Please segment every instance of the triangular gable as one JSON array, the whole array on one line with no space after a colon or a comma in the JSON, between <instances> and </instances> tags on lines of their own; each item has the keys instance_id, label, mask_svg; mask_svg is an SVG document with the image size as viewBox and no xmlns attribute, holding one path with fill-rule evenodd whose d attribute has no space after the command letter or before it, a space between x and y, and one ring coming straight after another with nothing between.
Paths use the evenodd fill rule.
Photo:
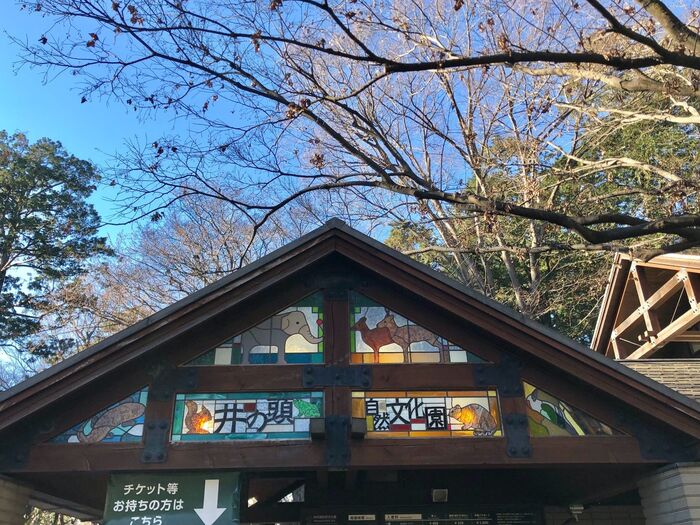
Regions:
<instances>
[{"instance_id":1,"label":"triangular gable","mask_svg":"<svg viewBox=\"0 0 700 525\"><path fill-rule=\"evenodd\" d=\"M308 274L314 264L331 258L346 261L389 282L395 287L418 296L429 309L449 312L450 318L460 320L521 353L528 359L546 366L553 377L569 378L597 393L604 394L629 408L688 435L700 438L700 405L647 378L586 349L561 335L498 304L357 232L334 220L327 225L263 259L97 345L0 396L0 431L61 400L67 401L88 385L97 385L99 379L127 365L133 366L152 349L165 347L167 343L211 319L235 308L241 302L264 292L287 278L304 271Z\"/></svg>"}]
</instances>

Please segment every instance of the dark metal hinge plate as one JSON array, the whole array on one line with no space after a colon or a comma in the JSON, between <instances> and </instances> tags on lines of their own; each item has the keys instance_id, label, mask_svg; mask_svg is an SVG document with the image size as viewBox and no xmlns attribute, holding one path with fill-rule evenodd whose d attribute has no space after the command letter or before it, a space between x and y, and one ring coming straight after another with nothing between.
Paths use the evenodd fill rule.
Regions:
<instances>
[{"instance_id":1,"label":"dark metal hinge plate","mask_svg":"<svg viewBox=\"0 0 700 525\"><path fill-rule=\"evenodd\" d=\"M523 414L514 413L503 415L503 428L506 439L507 451L507 456L515 458L529 458L532 454L527 416Z\"/></svg>"},{"instance_id":2,"label":"dark metal hinge plate","mask_svg":"<svg viewBox=\"0 0 700 525\"><path fill-rule=\"evenodd\" d=\"M328 466L341 469L347 466L350 460L350 450L349 441L351 421L349 417L345 416L326 416L325 421L326 447L326 457Z\"/></svg>"},{"instance_id":3,"label":"dark metal hinge plate","mask_svg":"<svg viewBox=\"0 0 700 525\"><path fill-rule=\"evenodd\" d=\"M196 388L198 384L199 367L191 366L192 367L165 368L158 370L155 374L149 392L149 398L156 400L169 400L178 391L190 391Z\"/></svg>"},{"instance_id":4,"label":"dark metal hinge plate","mask_svg":"<svg viewBox=\"0 0 700 525\"><path fill-rule=\"evenodd\" d=\"M524 396L521 374L521 365L519 361L512 356L505 353L500 363L496 364L477 364L475 374L476 385L484 387L495 386L500 397L513 398Z\"/></svg>"},{"instance_id":5,"label":"dark metal hinge plate","mask_svg":"<svg viewBox=\"0 0 700 525\"><path fill-rule=\"evenodd\" d=\"M671 462L678 462L693 461L698 459L697 455L693 450L691 443L688 439L661 427L653 421L627 411L617 412L616 422L620 426L626 427L639 443L641 457L646 459L663 460Z\"/></svg>"},{"instance_id":6,"label":"dark metal hinge plate","mask_svg":"<svg viewBox=\"0 0 700 525\"><path fill-rule=\"evenodd\" d=\"M167 453L166 449L168 441L169 422L165 420L150 421L145 427L144 446L142 457L142 463L162 463L166 461L167 457Z\"/></svg>"}]
</instances>

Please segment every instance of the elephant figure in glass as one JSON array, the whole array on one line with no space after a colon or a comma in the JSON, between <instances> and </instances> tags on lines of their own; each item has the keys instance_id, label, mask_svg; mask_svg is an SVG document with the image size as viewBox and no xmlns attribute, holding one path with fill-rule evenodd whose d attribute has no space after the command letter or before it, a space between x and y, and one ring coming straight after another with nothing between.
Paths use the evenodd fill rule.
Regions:
<instances>
[{"instance_id":1,"label":"elephant figure in glass","mask_svg":"<svg viewBox=\"0 0 700 525\"><path fill-rule=\"evenodd\" d=\"M304 312L294 310L274 315L258 325L241 334L242 364L250 364L251 351L256 347L273 347L277 349L278 363L286 363L285 352L287 342L290 337L297 334L301 335L306 341L313 345L321 343L324 338L313 336ZM274 353L273 348L269 350Z\"/></svg>"}]
</instances>

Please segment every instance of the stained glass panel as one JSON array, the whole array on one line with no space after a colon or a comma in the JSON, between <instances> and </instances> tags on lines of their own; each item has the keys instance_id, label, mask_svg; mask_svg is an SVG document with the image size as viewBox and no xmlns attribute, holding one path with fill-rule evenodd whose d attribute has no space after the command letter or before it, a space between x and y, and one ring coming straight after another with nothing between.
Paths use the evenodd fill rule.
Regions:
<instances>
[{"instance_id":1,"label":"stained glass panel","mask_svg":"<svg viewBox=\"0 0 700 525\"><path fill-rule=\"evenodd\" d=\"M497 437L502 436L498 399L495 391L450 391L422 392L401 391L397 392L352 392L352 417L367 418L367 438Z\"/></svg>"},{"instance_id":2,"label":"stained glass panel","mask_svg":"<svg viewBox=\"0 0 700 525\"><path fill-rule=\"evenodd\" d=\"M109 443L142 441L144 418L149 389L145 388L99 412L91 418L75 426L52 439L51 442L68 443L95 443L100 442Z\"/></svg>"},{"instance_id":3,"label":"stained glass panel","mask_svg":"<svg viewBox=\"0 0 700 525\"><path fill-rule=\"evenodd\" d=\"M323 417L323 392L276 392L274 393L223 393L201 394L177 394L176 399L172 441L203 441L252 439L265 440L310 439L310 418Z\"/></svg>"},{"instance_id":4,"label":"stained glass panel","mask_svg":"<svg viewBox=\"0 0 700 525\"><path fill-rule=\"evenodd\" d=\"M415 323L366 297L353 292L351 296L350 324L351 328L351 363L483 363L484 360Z\"/></svg>"},{"instance_id":5,"label":"stained glass panel","mask_svg":"<svg viewBox=\"0 0 700 525\"><path fill-rule=\"evenodd\" d=\"M310 364L323 362L323 314L322 310L323 298L321 293L316 293L271 317L254 327L228 340L193 360L187 365L227 365L250 364Z\"/></svg>"},{"instance_id":6,"label":"stained glass panel","mask_svg":"<svg viewBox=\"0 0 700 525\"><path fill-rule=\"evenodd\" d=\"M524 381L523 385L528 406L528 417L530 433L532 437L565 436L610 435L616 435L621 434L604 423L573 407L552 395Z\"/></svg>"}]
</instances>

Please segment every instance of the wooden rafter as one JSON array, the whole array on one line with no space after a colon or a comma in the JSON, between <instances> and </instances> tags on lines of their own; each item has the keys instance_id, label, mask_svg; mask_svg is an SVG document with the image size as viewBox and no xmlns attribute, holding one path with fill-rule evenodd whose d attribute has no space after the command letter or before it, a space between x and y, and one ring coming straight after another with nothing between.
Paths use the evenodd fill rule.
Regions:
<instances>
[{"instance_id":1,"label":"wooden rafter","mask_svg":"<svg viewBox=\"0 0 700 525\"><path fill-rule=\"evenodd\" d=\"M647 358L657 350L668 342L676 335L680 332L686 331L687 329L700 321L700 311L697 309L690 309L684 313L662 330L659 332L658 336L654 341L650 341L644 344L638 349L628 356L628 359L636 359Z\"/></svg>"},{"instance_id":2,"label":"wooden rafter","mask_svg":"<svg viewBox=\"0 0 700 525\"><path fill-rule=\"evenodd\" d=\"M674 336L674 341L693 343L700 343L700 330L689 330L682 334Z\"/></svg>"},{"instance_id":3,"label":"wooden rafter","mask_svg":"<svg viewBox=\"0 0 700 525\"><path fill-rule=\"evenodd\" d=\"M616 359L622 359L621 355L622 355L618 342L616 338L611 338L610 344L611 344L613 351L615 360Z\"/></svg>"},{"instance_id":4,"label":"wooden rafter","mask_svg":"<svg viewBox=\"0 0 700 525\"><path fill-rule=\"evenodd\" d=\"M631 272L639 300L646 328L646 336L653 341L661 329L657 314L647 300L653 295L652 290L647 278L645 269L633 264ZM660 305L661 300L658 301Z\"/></svg>"},{"instance_id":5,"label":"wooden rafter","mask_svg":"<svg viewBox=\"0 0 700 525\"><path fill-rule=\"evenodd\" d=\"M698 308L698 304L700 301L700 276L696 274L688 274L688 278L684 282L684 286L688 299L691 309L695 309Z\"/></svg>"}]
</instances>

